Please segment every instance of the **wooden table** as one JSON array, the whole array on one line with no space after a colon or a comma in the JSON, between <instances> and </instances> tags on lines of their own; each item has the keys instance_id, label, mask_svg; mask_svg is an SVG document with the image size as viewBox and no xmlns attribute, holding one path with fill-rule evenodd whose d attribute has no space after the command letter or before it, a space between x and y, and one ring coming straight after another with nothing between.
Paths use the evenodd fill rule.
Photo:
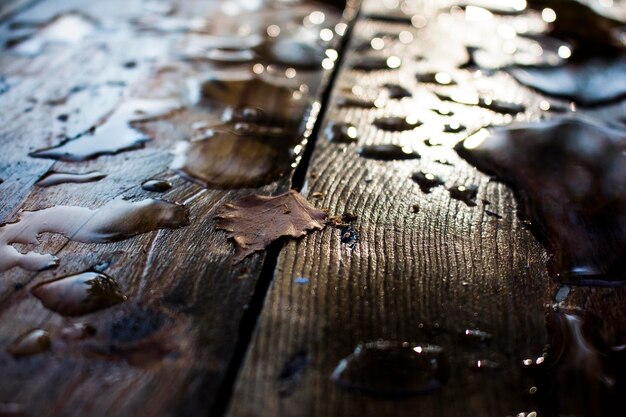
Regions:
<instances>
[{"instance_id":1,"label":"wooden table","mask_svg":"<svg viewBox=\"0 0 626 417\"><path fill-rule=\"evenodd\" d=\"M43 234L38 245L18 245L18 249L53 254L60 259L59 267L39 272L16 267L0 274L0 416L339 416L515 416L541 409L522 361L541 357L548 340L545 315L558 300L560 309L586 311L602 318L601 336L612 345L624 344L624 290L617 288L562 287L550 279L545 267L546 251L519 219L512 189L475 169L452 150L458 141L482 126L541 119L546 98L518 84L506 73L457 68L467 59L464 43L480 41L496 44L497 33L526 18L529 25L540 24L541 18L497 15L478 22L465 19L463 10L440 2L424 0L413 5L414 23L374 0L350 4L333 27L328 47L338 51L338 59L307 80L315 110L307 115L312 132L300 163L277 180L257 187L235 188L204 187L170 170L173 148L193 135L192 123L221 117L217 109L188 101L189 82L209 76L215 67L185 54L196 36L232 34L248 24L253 32L273 22L271 13L255 11L252 3L230 1L12 1L0 8L0 39L8 43L0 56L0 179L0 215L4 223L18 220L22 210L37 210L59 205L98 208L119 197L135 201L157 198L186 205L190 220L188 227L147 232L115 243L80 243L56 234ZM296 187L314 206L327 209L330 215L354 214L353 229L359 237L354 246L342 242L342 230L329 226L300 239L279 240L263 251L233 266L234 246L224 231L216 229L214 217L225 204L251 194L276 195ZM344 388L330 379L334 370L359 344L378 341L442 346L447 370L440 390L393 399ZM100 124L128 98L179 99L183 108L170 117L140 123L151 140L139 149L77 162L28 157L30 152L55 145ZM117 281L128 299L108 308L75 317L64 316L44 307L30 291L37 283L97 267ZM436 95L453 87L417 81L416 74L440 71L449 72L458 83L526 107L518 114L503 114L481 107L441 101ZM85 34L43 44L34 54L20 53L20 46L68 14L86 24ZM23 333L34 327L48 331L52 342L50 350L18 359L4 349ZM414 147L422 159L382 161L359 156L358 145L395 144ZM49 170L81 172L100 171L108 175L101 181L42 188L34 184ZM375 121L385 116L416 116L424 125L400 133L376 128ZM365 71L354 69L364 54L399 57L398 69ZM358 143L343 144L329 140L327 126L331 122L351 122L358 132ZM425 194L410 176L420 170L441 176L445 183ZM459 185L479 187L475 207L451 197L448 189ZM151 177L169 180L174 186L160 195L143 189L140 184ZM588 113L606 120L625 111L620 103ZM341 101L347 94L378 101L370 108L347 105ZM384 84L398 84L410 91L411 97L391 99ZM96 335L70 337L72 326L89 323ZM459 133L443 133L444 126L454 120L467 127ZM243 8L243 19L229 17L233 8Z\"/></svg>"}]
</instances>

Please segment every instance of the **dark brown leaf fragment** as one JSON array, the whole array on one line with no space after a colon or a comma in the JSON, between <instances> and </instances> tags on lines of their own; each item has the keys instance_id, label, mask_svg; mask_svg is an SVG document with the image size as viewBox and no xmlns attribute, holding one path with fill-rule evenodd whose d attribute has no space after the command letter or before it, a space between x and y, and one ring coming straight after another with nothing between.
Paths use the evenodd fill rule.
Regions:
<instances>
[{"instance_id":1,"label":"dark brown leaf fragment","mask_svg":"<svg viewBox=\"0 0 626 417\"><path fill-rule=\"evenodd\" d=\"M217 215L217 228L227 231L230 237L235 241L236 247L234 263L239 263L246 257L256 252L263 250L273 241L284 236L299 237L303 236L309 231L315 229L322 230L325 226L326 212L315 208L297 191L291 190L287 193L274 197L253 195L243 197L230 204L226 204Z\"/></svg>"}]
</instances>

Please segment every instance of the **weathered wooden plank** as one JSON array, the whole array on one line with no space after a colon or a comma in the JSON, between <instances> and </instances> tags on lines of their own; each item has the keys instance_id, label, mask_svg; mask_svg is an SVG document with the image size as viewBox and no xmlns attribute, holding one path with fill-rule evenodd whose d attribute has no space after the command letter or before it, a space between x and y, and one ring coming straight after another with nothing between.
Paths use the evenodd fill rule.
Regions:
<instances>
[{"instance_id":1,"label":"weathered wooden plank","mask_svg":"<svg viewBox=\"0 0 626 417\"><path fill-rule=\"evenodd\" d=\"M196 133L194 122L216 123L224 108L216 103L196 104L187 96L199 93L193 82L214 75L218 69L232 71L232 66L216 68L216 64L184 55L184 46L205 35L263 34L270 23L281 25L284 12L302 19L319 8L326 11L326 21L317 30L337 22L336 12L319 5L284 6L284 11L239 3L110 1L45 1L1 26L0 37L13 46L0 54L0 71L10 87L0 97L2 155L0 159L0 215L5 223L19 220L21 210L38 210L61 205L96 209L120 198L137 202L151 197L186 205L191 223L182 229L154 231L114 243L79 243L57 234L43 234L38 245L17 245L20 251L33 250L58 256L61 265L48 271L29 271L16 267L0 274L0 414L13 408L27 415L52 416L151 415L206 415L214 402L238 338L238 326L259 276L265 255L257 255L236 266L231 265L233 249L224 232L214 230L214 215L220 206L242 195L279 193L289 188L291 168L265 185L236 189L206 189L175 174L170 168L173 149ZM79 162L67 162L28 157L31 152L59 144L63 138L72 138L111 118L111 113L129 98L174 99L183 110L139 125L153 139L142 148ZM116 280L127 299L118 305L77 317L67 317L46 308L30 293L34 286L47 280L85 271L97 267ZM50 350L37 355L16 358L5 350L21 334L34 327L48 331L53 342ZM108 177L98 182L40 188L34 183L49 170L79 172L101 171ZM307 82L311 101L319 100L332 70L299 71L293 82ZM25 43L68 14L78 20L40 44ZM141 189L142 182L150 178L167 179L174 186L161 195ZM305 121L315 120L315 111L292 114L302 126L289 134L303 135ZM289 83L282 66L263 69L279 82ZM86 323L96 331L83 340L72 326ZM264 111L290 111L290 106L271 102ZM229 91L232 100L244 104L251 98ZM340 43L340 35L335 37L326 43L329 48ZM245 9L234 19L232 7ZM114 140L128 132L119 132L105 139ZM65 221L57 216L52 223ZM250 62L242 65L249 72Z\"/></svg>"},{"instance_id":2,"label":"weathered wooden plank","mask_svg":"<svg viewBox=\"0 0 626 417\"><path fill-rule=\"evenodd\" d=\"M551 283L545 267L546 252L519 219L513 194L508 187L489 178L458 157L452 146L466 134L442 134L444 124L455 120L472 132L486 125L538 119L548 100L520 86L506 74L457 69L468 59L463 45L478 45L490 51L481 63L497 66L509 63L515 50L522 61L523 40L502 40L515 27L542 27L541 19L509 16L486 17L483 9L468 17L458 8L447 14L442 2L420 2L407 13L415 25L371 20L364 17L382 7L382 17L399 16L397 10L385 10L379 2L367 1L355 29L346 63L334 89L335 98L346 94L344 88L368 99L385 98L384 83L399 84L411 91L413 97L388 101L379 108L340 107L339 100L327 110L325 123L336 121L352 123L358 132L358 144L331 143L327 134L318 141L309 170L304 193L334 214L353 213L359 217L353 224L360 239L353 249L341 241L343 231L329 228L297 242L290 242L280 255L273 282L234 393L229 412L230 417L255 416L505 416L542 410L543 388L528 373L549 342L545 318L562 287ZM378 340L442 346L448 365L447 379L441 375L443 388L421 395L384 397L385 383L410 389L430 376L426 366L419 370L409 361L365 362L355 382L364 384L360 393L340 386L330 377L342 359L351 354L357 345ZM601 332L608 346L623 345L623 290L574 287L559 311L591 312L604 318ZM415 75L441 71L450 74L464 90L526 105L525 111L513 117L481 108L440 101L433 93L449 94L458 87L416 82ZM399 42L380 36L371 44L385 56L395 54L403 60L400 69L362 73L349 67L360 60L357 49L379 34L401 33ZM414 147L422 156L421 160L379 161L359 157L356 145L391 144ZM415 115L424 125L406 132L385 132L372 125L378 117ZM458 185L478 185L477 206L471 207L452 198L447 188ZM425 194L410 176L420 170L440 176L446 183ZM581 390L562 399L563 413L569 405L593 401L594 393ZM622 104L585 112L614 121ZM580 368L595 369L596 359L589 349ZM453 117L428 111L443 107L454 112ZM566 336L573 347L581 342L573 333ZM481 329L492 337L472 335L471 329ZM555 401L547 407L546 416L560 406ZM582 408L567 411L598 416ZM396 373L397 380L385 373L385 365ZM578 386L593 386L592 377ZM568 376L579 379L581 371L574 371ZM427 139L442 146L427 146ZM522 365L530 357L533 365ZM556 101L551 106L567 104Z\"/></svg>"}]
</instances>

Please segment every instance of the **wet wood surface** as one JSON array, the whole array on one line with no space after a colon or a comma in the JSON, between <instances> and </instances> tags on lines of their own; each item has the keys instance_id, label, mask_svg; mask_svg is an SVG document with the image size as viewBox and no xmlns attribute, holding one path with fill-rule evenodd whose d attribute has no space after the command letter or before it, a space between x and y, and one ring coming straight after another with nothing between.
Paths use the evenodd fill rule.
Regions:
<instances>
[{"instance_id":1,"label":"wet wood surface","mask_svg":"<svg viewBox=\"0 0 626 417\"><path fill-rule=\"evenodd\" d=\"M485 23L467 22L460 8L436 17L448 3L422 1L411 12L424 18L412 22L379 7L381 2L365 0L345 51L337 38L332 42L341 57L341 67L326 70L311 99L321 101L333 71L338 71L320 119L311 160L305 161L302 195L334 217L350 213L343 228L329 226L298 240L286 240L233 266L234 247L224 231L217 230L214 217L224 205L246 195L278 195L290 189L293 168L271 184L254 188L230 189L204 188L170 170L173 149L194 134L191 124L221 117L216 110L191 107L136 125L152 139L143 148L75 163L28 157L29 153L83 133L113 111L121 98L178 99L189 94L189 83L212 70L181 53L194 31L187 26L205 17L204 32L226 34L242 25L224 18L223 2L181 1L168 4L151 1L100 2L44 0L0 24L0 39L8 43L0 55L0 139L4 149L0 157L0 217L4 223L19 220L21 210L37 210L60 205L100 208L118 197L134 201L157 197L189 208L190 225L177 229L161 229L109 244L73 242L57 234L42 234L39 245L16 245L20 250L54 254L60 259L59 267L39 273L16 268L0 273L0 415L39 416L340 416L515 416L542 408L535 395L537 383L522 363L542 357L550 338L545 316L555 307L601 318L600 334L609 346L625 345L624 290L613 288L564 287L554 283L546 271L547 252L520 219L513 190L467 164L453 149L457 142L483 126L542 119L547 98L523 87L504 72L461 67L468 60L465 45L483 42L486 49L503 47L494 40L517 16L497 16ZM375 342L442 347L435 389L401 397L366 391L332 379L333 371L361 344ZM40 282L96 268L115 278L127 300L80 317L67 317L48 309L30 292ZM18 22L45 24L68 12L86 21L89 28L83 37L46 45L33 56L17 53L19 36L31 33ZM513 114L441 100L457 87L426 81L436 72L449 73L460 86L524 107ZM30 329L46 329L52 342L48 352L18 358L5 349ZM41 187L34 184L50 170L107 174L101 181ZM421 158L382 161L378 151L359 151L360 146L395 144L404 159L409 145ZM356 142L331 140L330 122L354 124ZM380 128L382 117L408 117L422 124L410 129ZM584 111L602 120L612 120L625 113L621 104ZM427 193L411 178L415 172L430 173L443 179ZM161 194L144 190L140 184L151 178L170 180L174 187ZM507 48L480 61L493 67L509 65L512 53ZM383 57L381 70L363 71L363 53ZM355 96L378 103L372 108L346 105L342 97ZM459 186L477 187L476 201L456 199ZM400 99L389 97L390 85L402 85L411 95ZM455 134L443 131L456 122L465 127ZM552 108L568 107L567 101L549 100ZM0 19L17 8L0 7ZM81 324L95 329L95 335L81 332Z\"/></svg>"},{"instance_id":2,"label":"wet wood surface","mask_svg":"<svg viewBox=\"0 0 626 417\"><path fill-rule=\"evenodd\" d=\"M290 174L262 187L232 190L206 189L169 171L174 144L189 137L191 123L221 116L209 109L194 109L140 125L153 139L140 149L81 162L66 162L28 157L29 152L58 144L64 137L73 137L107 116L124 97L168 99L186 92L185 61L180 55L180 43L191 37L185 28L176 29L177 19L185 24L203 18L210 34L228 33L229 27L216 2L43 1L0 26L3 43L16 44L16 21L43 25L67 13L86 19L93 30L77 41L45 44L42 51L28 57L7 46L0 56L0 72L9 87L0 97L2 155L0 159L0 213L3 223L19 220L21 210L37 210L59 205L99 208L117 197L137 201L155 197L187 206L191 224L181 229L156 231L115 243L104 244L72 242L59 235L43 234L40 245L24 245L20 249L57 255L61 265L49 271L33 272L18 268L0 273L0 415L59 416L124 416L207 415L215 404L239 336L240 322L253 293L265 256L260 253L233 267L234 248L224 232L215 229L214 216L220 207L242 195L282 193L289 188ZM65 317L46 308L31 293L32 288L43 281L96 268L115 278L127 300L107 309L79 317ZM15 359L6 349L18 336L35 327L49 332L52 343L49 352ZM33 185L51 169L58 171L83 172L99 171L107 175L104 180L84 184L64 184L44 188ZM168 179L174 186L163 194L142 190L141 183L150 178ZM75 325L89 324L97 333L81 341L81 331L72 333ZM313 85L312 98L320 98L324 88ZM134 20L149 17L145 25ZM327 80L331 72L326 70L322 80Z\"/></svg>"},{"instance_id":3,"label":"wet wood surface","mask_svg":"<svg viewBox=\"0 0 626 417\"><path fill-rule=\"evenodd\" d=\"M327 110L324 123L347 122L355 126L359 137L354 144L333 143L328 132L318 140L306 178L305 194L335 214L352 213L358 217L353 223L359 241L352 247L342 241L344 231L331 228L288 244L281 253L258 326L239 377L229 413L230 417L255 416L505 416L548 415L560 406L578 415L617 415L621 412L594 402L592 384L546 406L538 398L543 388L530 376L524 361L539 364L551 337L545 323L555 307L600 318L601 337L611 345L624 344L623 289L563 287L553 283L546 269L547 253L521 221L511 188L480 172L458 156L452 149L458 140L484 126L540 119L546 99L516 83L509 75L498 72L457 69L467 58L458 46L472 41L492 48L499 24L511 24L516 17L496 17L496 22L468 23L450 13L438 19L428 13L428 2L423 2L424 29L367 18L369 9L377 10L378 2L366 0L351 40L349 52L333 90L334 102ZM386 343L432 344L442 346L448 369L442 389L424 394L400 397L367 388L384 384L384 372L363 372L360 386L352 381L333 381L333 374L360 344L379 341ZM438 100L433 93L449 94L455 87L416 82L416 73L448 72L460 85L526 108L515 116ZM382 39L380 56L400 56L403 65L397 70L362 72L351 69L352 63L360 61L358 47L378 35ZM414 147L422 159L403 161L378 161L360 157L357 146L389 144ZM413 97L389 101L381 108L368 109L341 106L339 97L355 92L370 100L385 98L385 83L398 84L408 89ZM377 117L416 115L424 124L413 131L389 132L374 127ZM478 193L474 207L453 198L449 187L477 185ZM417 171L438 175L444 182L426 193L410 177ZM587 112L607 121L620 117L620 104ZM441 133L451 120L467 127L461 134ZM411 33L409 45L383 38L403 31ZM488 340L473 338L472 328L489 333ZM443 107L455 115L440 115L428 110ZM495 53L495 61L511 59L511 55ZM590 364L582 353L578 366ZM591 409L576 405L592 403Z\"/></svg>"}]
</instances>

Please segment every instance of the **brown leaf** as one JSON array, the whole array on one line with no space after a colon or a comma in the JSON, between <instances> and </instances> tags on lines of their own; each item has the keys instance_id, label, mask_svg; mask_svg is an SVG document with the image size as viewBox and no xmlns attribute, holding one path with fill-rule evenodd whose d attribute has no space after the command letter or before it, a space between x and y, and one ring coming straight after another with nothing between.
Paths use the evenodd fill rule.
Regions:
<instances>
[{"instance_id":1,"label":"brown leaf","mask_svg":"<svg viewBox=\"0 0 626 417\"><path fill-rule=\"evenodd\" d=\"M217 215L217 228L226 230L237 246L234 263L241 262L244 258L256 252L264 249L273 241L283 236L300 237L305 235L309 231L315 229L322 230L325 226L326 212L315 208L300 194L291 189L289 192L275 197L253 195L244 197L230 204L226 204Z\"/></svg>"}]
</instances>

